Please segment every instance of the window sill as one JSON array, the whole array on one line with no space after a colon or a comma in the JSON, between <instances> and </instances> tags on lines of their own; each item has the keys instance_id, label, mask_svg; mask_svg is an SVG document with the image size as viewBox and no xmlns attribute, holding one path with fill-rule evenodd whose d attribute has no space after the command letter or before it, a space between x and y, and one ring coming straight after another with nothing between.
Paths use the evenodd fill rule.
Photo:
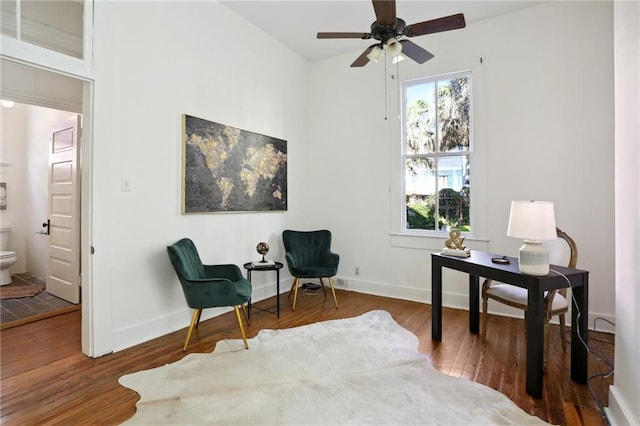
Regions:
<instances>
[{"instance_id":1,"label":"window sill","mask_svg":"<svg viewBox=\"0 0 640 426\"><path fill-rule=\"evenodd\" d=\"M393 247L419 249L424 250L440 251L445 246L445 242L448 237L447 235L440 236L430 235L417 235L394 233L390 233L391 246ZM484 251L488 250L489 238L469 237L464 240L465 246L470 249Z\"/></svg>"}]
</instances>

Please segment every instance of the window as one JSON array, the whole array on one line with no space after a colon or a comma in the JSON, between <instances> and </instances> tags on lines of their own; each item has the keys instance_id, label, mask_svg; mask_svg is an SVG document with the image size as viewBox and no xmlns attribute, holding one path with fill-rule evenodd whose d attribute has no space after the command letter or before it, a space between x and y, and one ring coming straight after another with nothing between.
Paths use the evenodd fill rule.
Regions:
<instances>
[{"instance_id":1,"label":"window","mask_svg":"<svg viewBox=\"0 0 640 426\"><path fill-rule=\"evenodd\" d=\"M439 76L406 81L402 85L402 173L403 233L433 233L456 228L466 232L471 232L471 186L472 180L471 157L473 145L473 129L472 72L459 72Z\"/></svg>"},{"instance_id":2,"label":"window","mask_svg":"<svg viewBox=\"0 0 640 426\"><path fill-rule=\"evenodd\" d=\"M31 0L2 0L0 7L1 33L6 36L77 58L83 59L84 28L85 0L79 0L39 1Z\"/></svg>"}]
</instances>

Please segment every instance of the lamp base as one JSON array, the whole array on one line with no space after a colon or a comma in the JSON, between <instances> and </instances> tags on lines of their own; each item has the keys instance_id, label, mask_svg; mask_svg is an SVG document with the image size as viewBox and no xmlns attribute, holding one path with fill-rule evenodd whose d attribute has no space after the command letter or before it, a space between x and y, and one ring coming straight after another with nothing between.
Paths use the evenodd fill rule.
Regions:
<instances>
[{"instance_id":1,"label":"lamp base","mask_svg":"<svg viewBox=\"0 0 640 426\"><path fill-rule=\"evenodd\" d=\"M549 260L548 253L541 241L525 240L524 245L520 247L518 256L520 272L527 275L538 276L546 276L549 272Z\"/></svg>"}]
</instances>

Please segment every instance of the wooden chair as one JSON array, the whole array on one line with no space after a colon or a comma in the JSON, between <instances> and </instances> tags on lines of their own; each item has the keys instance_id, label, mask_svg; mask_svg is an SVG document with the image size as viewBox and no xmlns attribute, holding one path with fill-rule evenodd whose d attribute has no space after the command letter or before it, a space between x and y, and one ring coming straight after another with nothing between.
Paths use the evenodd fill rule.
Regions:
<instances>
[{"instance_id":1,"label":"wooden chair","mask_svg":"<svg viewBox=\"0 0 640 426\"><path fill-rule=\"evenodd\" d=\"M526 332L526 319L528 294L526 289L508 284L493 281L488 279L483 282L482 289L482 324L481 335L486 338L487 320L487 310L488 300L491 299L504 304L524 311L525 319L525 334ZM567 287L562 289L545 292L544 303L544 365L545 371L548 362L549 342L549 322L552 316L559 315L562 348L566 353L566 336L565 315L568 311ZM560 229L556 228L558 239L544 243L548 250L550 263L576 268L578 252L576 243L570 236Z\"/></svg>"}]
</instances>

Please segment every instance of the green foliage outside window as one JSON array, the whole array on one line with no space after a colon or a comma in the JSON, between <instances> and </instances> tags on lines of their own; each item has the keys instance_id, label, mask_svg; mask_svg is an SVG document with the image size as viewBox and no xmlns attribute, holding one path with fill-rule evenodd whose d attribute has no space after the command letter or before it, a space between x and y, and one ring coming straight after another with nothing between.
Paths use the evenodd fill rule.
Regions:
<instances>
[{"instance_id":1,"label":"green foliage outside window","mask_svg":"<svg viewBox=\"0 0 640 426\"><path fill-rule=\"evenodd\" d=\"M443 230L456 228L464 232L470 231L469 200L468 193L465 189L458 191L448 188L440 190L439 199L439 212L438 229ZM422 196L415 194L407 196L406 219L407 229L416 229L435 230L435 197L432 195Z\"/></svg>"}]
</instances>

